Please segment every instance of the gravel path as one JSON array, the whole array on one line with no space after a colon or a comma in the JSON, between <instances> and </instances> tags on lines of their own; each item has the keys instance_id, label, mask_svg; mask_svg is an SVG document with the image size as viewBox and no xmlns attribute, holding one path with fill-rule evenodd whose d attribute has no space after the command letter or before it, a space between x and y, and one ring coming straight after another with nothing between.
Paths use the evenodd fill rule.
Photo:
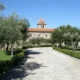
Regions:
<instances>
[{"instance_id":1,"label":"gravel path","mask_svg":"<svg viewBox=\"0 0 80 80\"><path fill-rule=\"evenodd\" d=\"M39 54L31 55L30 54L30 59L28 59L27 63L31 63L32 65L27 66L32 68L33 65L34 69L28 70L28 74L29 73L31 74L23 79L26 80L80 80L80 60L74 58L64 54L56 51L51 48L32 48L34 49L30 49L36 52L42 52L38 55ZM36 70L35 68L36 66Z\"/></svg>"},{"instance_id":2,"label":"gravel path","mask_svg":"<svg viewBox=\"0 0 80 80\"><path fill-rule=\"evenodd\" d=\"M8 73L3 80L80 80L80 60L74 58L59 52L54 50L50 47L47 48L48 47L43 48L34 48L28 49L29 54L30 52L29 58L25 63L23 67L23 72L21 68L17 68L19 69L17 72L17 69L15 69ZM25 73L25 77L23 74ZM27 75L26 73L24 72L27 72Z\"/></svg>"}]
</instances>

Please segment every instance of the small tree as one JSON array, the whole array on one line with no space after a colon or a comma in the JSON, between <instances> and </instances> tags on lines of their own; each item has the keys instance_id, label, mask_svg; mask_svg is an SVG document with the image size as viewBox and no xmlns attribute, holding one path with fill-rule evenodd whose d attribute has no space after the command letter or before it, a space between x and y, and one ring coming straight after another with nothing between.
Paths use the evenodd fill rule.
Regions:
<instances>
[{"instance_id":1,"label":"small tree","mask_svg":"<svg viewBox=\"0 0 80 80\"><path fill-rule=\"evenodd\" d=\"M22 25L21 30L21 32L23 36L22 38L23 42L23 46L26 40L29 36L28 33L28 29L30 26L30 24L28 20L24 18L25 19L20 19L18 23L21 27Z\"/></svg>"},{"instance_id":2,"label":"small tree","mask_svg":"<svg viewBox=\"0 0 80 80\"><path fill-rule=\"evenodd\" d=\"M36 42L36 39L34 38L30 39L29 42L35 46Z\"/></svg>"},{"instance_id":3,"label":"small tree","mask_svg":"<svg viewBox=\"0 0 80 80\"><path fill-rule=\"evenodd\" d=\"M67 40L70 40L72 45L73 51L76 50L76 46L79 40L80 40L80 36L78 32L74 33L68 32L69 33L65 33L64 36Z\"/></svg>"},{"instance_id":4,"label":"small tree","mask_svg":"<svg viewBox=\"0 0 80 80\"><path fill-rule=\"evenodd\" d=\"M63 35L62 31L58 28L59 29L54 29L56 30L52 32L51 38L53 43L59 43L60 48L61 48L61 44L63 41Z\"/></svg>"},{"instance_id":5,"label":"small tree","mask_svg":"<svg viewBox=\"0 0 80 80\"><path fill-rule=\"evenodd\" d=\"M0 16L0 44L4 44L4 36L3 35L5 29L6 31L5 23L5 19L7 19L3 16Z\"/></svg>"},{"instance_id":6,"label":"small tree","mask_svg":"<svg viewBox=\"0 0 80 80\"><path fill-rule=\"evenodd\" d=\"M20 30L22 26L21 26L18 24L19 18L17 15L13 14L14 15L9 16L7 20L8 21L8 25L6 26L8 26L10 35L9 34L8 40L9 38L9 42L11 45L11 56L13 56L13 49L14 43L22 39L22 35Z\"/></svg>"},{"instance_id":7,"label":"small tree","mask_svg":"<svg viewBox=\"0 0 80 80\"><path fill-rule=\"evenodd\" d=\"M1 42L7 44L7 46L6 50L8 51L8 47L11 43L11 56L13 56L13 49L14 43L22 39L22 35L21 30L20 32L21 27L22 26L18 25L18 21L19 17L17 15L13 14L11 16L7 17L4 19L3 18L4 22L3 20L4 24L1 28L2 28L2 32L1 35L2 33L0 40L1 38Z\"/></svg>"}]
</instances>

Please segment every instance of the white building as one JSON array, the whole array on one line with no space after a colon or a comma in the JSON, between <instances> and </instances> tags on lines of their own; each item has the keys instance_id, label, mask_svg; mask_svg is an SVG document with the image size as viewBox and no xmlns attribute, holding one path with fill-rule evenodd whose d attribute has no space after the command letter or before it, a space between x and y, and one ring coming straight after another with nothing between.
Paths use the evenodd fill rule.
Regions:
<instances>
[{"instance_id":1,"label":"white building","mask_svg":"<svg viewBox=\"0 0 80 80\"><path fill-rule=\"evenodd\" d=\"M30 28L28 29L30 36L30 38L28 39L35 38L40 38L49 39L51 37L51 33L55 30L53 29L46 28L46 24L43 19L40 19L37 25L37 28Z\"/></svg>"}]
</instances>

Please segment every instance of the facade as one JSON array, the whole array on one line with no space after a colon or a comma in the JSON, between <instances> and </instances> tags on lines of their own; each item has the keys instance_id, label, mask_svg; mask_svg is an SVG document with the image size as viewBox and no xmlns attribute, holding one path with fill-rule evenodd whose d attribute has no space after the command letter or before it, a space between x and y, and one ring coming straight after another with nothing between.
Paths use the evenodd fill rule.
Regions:
<instances>
[{"instance_id":1,"label":"facade","mask_svg":"<svg viewBox=\"0 0 80 80\"><path fill-rule=\"evenodd\" d=\"M49 39L51 37L51 33L55 30L53 29L46 28L46 24L43 19L40 19L37 25L37 28L30 28L28 29L30 37L29 39L36 38L40 38Z\"/></svg>"}]
</instances>

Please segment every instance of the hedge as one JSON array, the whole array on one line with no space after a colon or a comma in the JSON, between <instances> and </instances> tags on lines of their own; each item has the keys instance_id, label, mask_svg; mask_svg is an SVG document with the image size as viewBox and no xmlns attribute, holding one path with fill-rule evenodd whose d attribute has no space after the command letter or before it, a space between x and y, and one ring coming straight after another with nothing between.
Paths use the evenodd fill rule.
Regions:
<instances>
[{"instance_id":1,"label":"hedge","mask_svg":"<svg viewBox=\"0 0 80 80\"><path fill-rule=\"evenodd\" d=\"M72 51L74 50L62 49L52 46L54 47L52 48L63 53L69 55L78 59L80 59L80 52Z\"/></svg>"},{"instance_id":2,"label":"hedge","mask_svg":"<svg viewBox=\"0 0 80 80\"><path fill-rule=\"evenodd\" d=\"M48 45L42 45L30 46L32 45L28 46L23 46L22 49L25 49L37 47L52 47L52 44Z\"/></svg>"},{"instance_id":3,"label":"hedge","mask_svg":"<svg viewBox=\"0 0 80 80\"><path fill-rule=\"evenodd\" d=\"M14 58L13 56L11 60L4 61L0 61L0 75L1 75L8 71L19 64L24 57L24 52L19 53L21 54L14 55Z\"/></svg>"}]
</instances>

